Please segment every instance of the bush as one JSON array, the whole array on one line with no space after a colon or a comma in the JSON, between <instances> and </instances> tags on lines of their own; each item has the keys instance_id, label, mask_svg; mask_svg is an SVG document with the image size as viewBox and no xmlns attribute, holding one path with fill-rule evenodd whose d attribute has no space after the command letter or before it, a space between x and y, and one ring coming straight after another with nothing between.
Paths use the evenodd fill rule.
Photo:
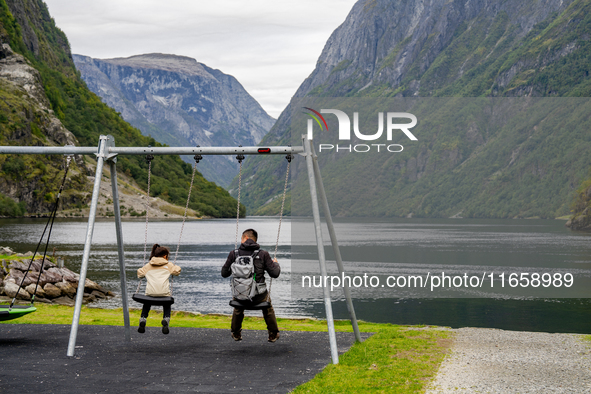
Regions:
<instances>
[{"instance_id":1,"label":"bush","mask_svg":"<svg viewBox=\"0 0 591 394\"><path fill-rule=\"evenodd\" d=\"M0 216L6 216L13 217L24 216L26 213L26 206L24 201L17 203L9 197L5 196L0 193Z\"/></svg>"}]
</instances>

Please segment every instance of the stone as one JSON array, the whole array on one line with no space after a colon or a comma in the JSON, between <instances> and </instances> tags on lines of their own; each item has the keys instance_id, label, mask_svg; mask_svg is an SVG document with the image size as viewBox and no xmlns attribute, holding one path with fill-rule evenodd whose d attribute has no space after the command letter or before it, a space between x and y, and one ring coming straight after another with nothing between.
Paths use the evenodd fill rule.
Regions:
<instances>
[{"instance_id":1,"label":"stone","mask_svg":"<svg viewBox=\"0 0 591 394\"><path fill-rule=\"evenodd\" d=\"M35 294L37 300L37 297L44 297L46 296L45 292L41 286L37 286L33 283L29 285L24 289L31 295Z\"/></svg>"},{"instance_id":2,"label":"stone","mask_svg":"<svg viewBox=\"0 0 591 394\"><path fill-rule=\"evenodd\" d=\"M90 294L85 294L83 298L83 303L85 304L87 303L96 301L96 297Z\"/></svg>"},{"instance_id":3,"label":"stone","mask_svg":"<svg viewBox=\"0 0 591 394\"><path fill-rule=\"evenodd\" d=\"M28 276L33 284L38 282L39 280L39 286L43 287L44 286L49 282L46 277L45 273L41 273L40 278L39 277L39 272L29 272Z\"/></svg>"},{"instance_id":4,"label":"stone","mask_svg":"<svg viewBox=\"0 0 591 394\"><path fill-rule=\"evenodd\" d=\"M56 298L51 301L55 304L61 305L72 306L76 305L75 304L75 301L66 296L61 296L63 297Z\"/></svg>"},{"instance_id":5,"label":"stone","mask_svg":"<svg viewBox=\"0 0 591 394\"><path fill-rule=\"evenodd\" d=\"M85 292L91 293L89 292L91 291L87 291L87 289L92 290L96 290L104 292L103 288L95 282L87 278L85 282Z\"/></svg>"},{"instance_id":6,"label":"stone","mask_svg":"<svg viewBox=\"0 0 591 394\"><path fill-rule=\"evenodd\" d=\"M99 291L95 290L93 290L90 294L98 299L103 299L107 298L106 294L103 293Z\"/></svg>"},{"instance_id":7,"label":"stone","mask_svg":"<svg viewBox=\"0 0 591 394\"><path fill-rule=\"evenodd\" d=\"M43 259L39 258L33 261L32 265L32 269L36 271L40 271L42 260ZM45 258L43 265L43 269L45 270L56 267L56 265L51 262L48 258Z\"/></svg>"},{"instance_id":8,"label":"stone","mask_svg":"<svg viewBox=\"0 0 591 394\"><path fill-rule=\"evenodd\" d=\"M0 255L7 255L9 256L14 254L14 251L9 247L0 247Z\"/></svg>"},{"instance_id":9,"label":"stone","mask_svg":"<svg viewBox=\"0 0 591 394\"><path fill-rule=\"evenodd\" d=\"M28 266L29 262L28 260L26 264L20 261L16 260L9 260L8 263L8 268L11 269L16 269L22 271L26 271L28 270Z\"/></svg>"},{"instance_id":10,"label":"stone","mask_svg":"<svg viewBox=\"0 0 591 394\"><path fill-rule=\"evenodd\" d=\"M67 268L63 267L64 268L58 268L62 276L62 280L70 282L77 282L79 277L79 274L77 274Z\"/></svg>"},{"instance_id":11,"label":"stone","mask_svg":"<svg viewBox=\"0 0 591 394\"><path fill-rule=\"evenodd\" d=\"M62 282L59 282L55 283L55 286L60 289L63 295L66 295L73 298L76 294L78 289L69 282L64 282L66 281Z\"/></svg>"},{"instance_id":12,"label":"stone","mask_svg":"<svg viewBox=\"0 0 591 394\"><path fill-rule=\"evenodd\" d=\"M61 296L61 289L50 283L47 283L43 288L46 294L47 298L56 298Z\"/></svg>"},{"instance_id":13,"label":"stone","mask_svg":"<svg viewBox=\"0 0 591 394\"><path fill-rule=\"evenodd\" d=\"M19 299L30 300L31 298L30 294L24 289L19 287L17 284L9 282L5 282L4 285L4 292L8 297L13 298L15 297ZM17 294L18 291L18 296Z\"/></svg>"},{"instance_id":14,"label":"stone","mask_svg":"<svg viewBox=\"0 0 591 394\"><path fill-rule=\"evenodd\" d=\"M63 280L63 276L60 270L56 268L51 268L47 270L44 270L43 275L45 275L47 279L47 282L56 283L56 282L60 282Z\"/></svg>"}]
</instances>

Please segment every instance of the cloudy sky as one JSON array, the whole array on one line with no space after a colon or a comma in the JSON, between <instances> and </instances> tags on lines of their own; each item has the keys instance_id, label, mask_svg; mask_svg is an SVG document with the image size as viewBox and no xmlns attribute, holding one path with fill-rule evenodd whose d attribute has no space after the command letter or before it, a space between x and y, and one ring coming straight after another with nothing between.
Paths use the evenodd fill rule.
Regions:
<instances>
[{"instance_id":1,"label":"cloudy sky","mask_svg":"<svg viewBox=\"0 0 591 394\"><path fill-rule=\"evenodd\" d=\"M99 58L125 57L145 53L168 53L192 57L210 67L219 69L223 72L235 76L272 117L278 117L300 84L312 71L325 43L334 29L343 22L356 0L247 0L218 0L214 1L196 0L45 0L56 23L68 36L73 53Z\"/></svg>"}]
</instances>

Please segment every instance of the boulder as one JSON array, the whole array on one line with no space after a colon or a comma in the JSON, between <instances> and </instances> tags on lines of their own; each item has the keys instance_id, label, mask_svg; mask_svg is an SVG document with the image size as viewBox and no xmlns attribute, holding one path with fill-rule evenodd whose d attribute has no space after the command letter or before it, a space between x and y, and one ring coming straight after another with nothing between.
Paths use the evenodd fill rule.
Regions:
<instances>
[{"instance_id":1,"label":"boulder","mask_svg":"<svg viewBox=\"0 0 591 394\"><path fill-rule=\"evenodd\" d=\"M38 278L39 280L39 286L43 287L44 286L49 282L46 277L45 273L41 273L41 277L39 279L39 272L30 272L27 276L32 281L30 282L34 284L37 283Z\"/></svg>"},{"instance_id":2,"label":"boulder","mask_svg":"<svg viewBox=\"0 0 591 394\"><path fill-rule=\"evenodd\" d=\"M7 255L9 256L14 254L14 252L11 248L7 247L0 247L0 255Z\"/></svg>"},{"instance_id":3,"label":"boulder","mask_svg":"<svg viewBox=\"0 0 591 394\"><path fill-rule=\"evenodd\" d=\"M24 289L31 295L35 294L37 300L37 297L46 297L46 296L45 292L41 286L42 285L37 286L33 283L29 285ZM35 292L36 289L36 294Z\"/></svg>"},{"instance_id":4,"label":"boulder","mask_svg":"<svg viewBox=\"0 0 591 394\"><path fill-rule=\"evenodd\" d=\"M63 297L56 298L51 301L54 303L60 305L73 306L75 305L75 301L66 296L61 296Z\"/></svg>"},{"instance_id":5,"label":"boulder","mask_svg":"<svg viewBox=\"0 0 591 394\"><path fill-rule=\"evenodd\" d=\"M47 279L47 282L56 283L56 282L60 282L63 280L63 276L59 268L51 268L50 269L44 270L43 275L45 275Z\"/></svg>"},{"instance_id":6,"label":"boulder","mask_svg":"<svg viewBox=\"0 0 591 394\"><path fill-rule=\"evenodd\" d=\"M93 290L90 294L97 298L98 299L103 299L107 298L107 296L106 294L96 290Z\"/></svg>"},{"instance_id":7,"label":"boulder","mask_svg":"<svg viewBox=\"0 0 591 394\"><path fill-rule=\"evenodd\" d=\"M59 282L55 283L55 286L60 289L63 295L66 295L73 298L76 294L77 292L77 288L71 283L63 281L64 282Z\"/></svg>"},{"instance_id":8,"label":"boulder","mask_svg":"<svg viewBox=\"0 0 591 394\"><path fill-rule=\"evenodd\" d=\"M57 287L51 283L47 283L43 288L46 294L47 298L55 298L60 297L61 293L61 290Z\"/></svg>"},{"instance_id":9,"label":"boulder","mask_svg":"<svg viewBox=\"0 0 591 394\"><path fill-rule=\"evenodd\" d=\"M70 282L77 282L79 277L79 274L77 274L67 268L63 267L64 268L57 268L60 272L62 276L62 280Z\"/></svg>"},{"instance_id":10,"label":"boulder","mask_svg":"<svg viewBox=\"0 0 591 394\"><path fill-rule=\"evenodd\" d=\"M43 265L43 269L45 270L56 267L56 265L51 262L48 258L45 258ZM33 261L32 266L35 271L40 271L42 260L43 259L37 259Z\"/></svg>"},{"instance_id":11,"label":"boulder","mask_svg":"<svg viewBox=\"0 0 591 394\"><path fill-rule=\"evenodd\" d=\"M20 285L25 275L22 271L15 269L11 269L8 276L6 276L5 280L9 278L12 278L16 284ZM25 287L32 283L33 283L30 273L25 279L23 283L23 287Z\"/></svg>"},{"instance_id":12,"label":"boulder","mask_svg":"<svg viewBox=\"0 0 591 394\"><path fill-rule=\"evenodd\" d=\"M102 287L95 282L87 278L85 282L85 292L89 293L93 290L97 290L102 292L106 292Z\"/></svg>"},{"instance_id":13,"label":"boulder","mask_svg":"<svg viewBox=\"0 0 591 394\"><path fill-rule=\"evenodd\" d=\"M17 260L9 260L8 263L8 268L10 269L14 269L22 271L27 271L28 269L29 260L25 265L25 263Z\"/></svg>"},{"instance_id":14,"label":"boulder","mask_svg":"<svg viewBox=\"0 0 591 394\"><path fill-rule=\"evenodd\" d=\"M91 302L92 302L96 301L96 297L94 295L90 294L84 294L83 301L84 304Z\"/></svg>"},{"instance_id":15,"label":"boulder","mask_svg":"<svg viewBox=\"0 0 591 394\"><path fill-rule=\"evenodd\" d=\"M30 294L25 290L22 288L19 289L19 287L17 284L10 282L5 282L4 285L4 292L8 297L13 298L15 297L19 299L30 300L31 298ZM17 294L18 291L18 296Z\"/></svg>"}]
</instances>

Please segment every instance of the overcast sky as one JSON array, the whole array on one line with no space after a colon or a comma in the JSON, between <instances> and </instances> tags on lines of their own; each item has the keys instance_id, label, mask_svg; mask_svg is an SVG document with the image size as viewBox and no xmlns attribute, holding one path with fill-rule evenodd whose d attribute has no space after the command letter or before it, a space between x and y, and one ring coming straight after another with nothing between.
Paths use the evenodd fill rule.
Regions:
<instances>
[{"instance_id":1,"label":"overcast sky","mask_svg":"<svg viewBox=\"0 0 591 394\"><path fill-rule=\"evenodd\" d=\"M277 118L301 83L313 70L324 45L330 35L345 19L356 0L247 0L218 0L214 1L188 0L45 0L56 23L68 36L73 53L99 58L125 57L145 53L165 53L188 56L208 66L234 76L271 116Z\"/></svg>"}]
</instances>

